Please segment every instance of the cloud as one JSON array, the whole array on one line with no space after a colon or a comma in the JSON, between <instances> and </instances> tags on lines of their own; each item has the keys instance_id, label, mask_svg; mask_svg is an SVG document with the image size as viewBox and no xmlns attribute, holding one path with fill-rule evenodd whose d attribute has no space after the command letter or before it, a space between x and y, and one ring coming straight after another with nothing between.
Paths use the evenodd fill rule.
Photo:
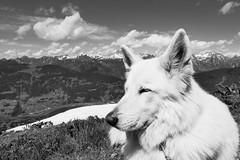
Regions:
<instances>
[{"instance_id":1,"label":"cloud","mask_svg":"<svg viewBox=\"0 0 240 160\"><path fill-rule=\"evenodd\" d=\"M136 30L133 30L128 33L126 34L128 35L123 36L118 39L117 40L117 41L112 44L115 45L123 45L121 44L130 45L132 47L139 44L139 40L136 39L138 38L145 35L147 33L143 32L140 32Z\"/></svg>"},{"instance_id":2,"label":"cloud","mask_svg":"<svg viewBox=\"0 0 240 160\"><path fill-rule=\"evenodd\" d=\"M85 41L84 41L82 42L81 42L80 46L85 46L89 43Z\"/></svg>"},{"instance_id":3,"label":"cloud","mask_svg":"<svg viewBox=\"0 0 240 160\"><path fill-rule=\"evenodd\" d=\"M61 44L60 43L52 42L49 46L38 51L37 51L31 55L34 57L51 56L57 56L66 55L66 54L71 57L74 57L80 55L81 51L81 47L79 46L74 46L70 48L69 47L70 44L69 43L65 43Z\"/></svg>"},{"instance_id":4,"label":"cloud","mask_svg":"<svg viewBox=\"0 0 240 160\"><path fill-rule=\"evenodd\" d=\"M59 43L53 42L46 48L42 50L45 52L42 52L42 55L47 56L58 56L63 54L64 47L65 48L69 46L69 43L65 43L61 44Z\"/></svg>"},{"instance_id":5,"label":"cloud","mask_svg":"<svg viewBox=\"0 0 240 160\"><path fill-rule=\"evenodd\" d=\"M239 2L235 2L232 1L228 2L219 10L220 13L225 15L226 14L230 14L228 13L235 11L233 9L240 6L240 3Z\"/></svg>"},{"instance_id":6,"label":"cloud","mask_svg":"<svg viewBox=\"0 0 240 160\"><path fill-rule=\"evenodd\" d=\"M0 39L0 43L4 45L16 46L23 47L29 47L30 48L35 47L38 45L32 44L20 43L13 41L6 40L4 39Z\"/></svg>"},{"instance_id":7,"label":"cloud","mask_svg":"<svg viewBox=\"0 0 240 160\"><path fill-rule=\"evenodd\" d=\"M65 39L76 39L82 37L87 37L91 35L96 35L100 37L105 37L106 33L110 32L107 27L103 27L98 25L92 24L90 24L83 20L79 13L77 12L72 15L64 17L66 18L64 19L48 18L43 21L37 22L33 27L33 29L39 38L51 41L57 41Z\"/></svg>"},{"instance_id":8,"label":"cloud","mask_svg":"<svg viewBox=\"0 0 240 160\"><path fill-rule=\"evenodd\" d=\"M66 15L72 15L76 13L78 13L76 12L80 9L78 7L73 5L72 3L68 3L67 5L62 8L62 13Z\"/></svg>"},{"instance_id":9,"label":"cloud","mask_svg":"<svg viewBox=\"0 0 240 160\"><path fill-rule=\"evenodd\" d=\"M38 15L43 15L48 16L56 12L56 10L52 7L49 8L49 9L41 7L37 8L39 9L36 9L34 13Z\"/></svg>"},{"instance_id":10,"label":"cloud","mask_svg":"<svg viewBox=\"0 0 240 160\"><path fill-rule=\"evenodd\" d=\"M228 52L223 55L231 58L233 58L235 56L240 56L240 51L238 52Z\"/></svg>"},{"instance_id":11,"label":"cloud","mask_svg":"<svg viewBox=\"0 0 240 160\"><path fill-rule=\"evenodd\" d=\"M107 34L103 35L91 35L88 37L89 39L98 40L111 40L115 38L111 35Z\"/></svg>"},{"instance_id":12,"label":"cloud","mask_svg":"<svg viewBox=\"0 0 240 160\"><path fill-rule=\"evenodd\" d=\"M43 56L44 56L44 50L40 50L32 54L32 57L39 58Z\"/></svg>"},{"instance_id":13,"label":"cloud","mask_svg":"<svg viewBox=\"0 0 240 160\"><path fill-rule=\"evenodd\" d=\"M39 58L45 56L52 56L50 57L56 56L67 55L70 57L75 57L80 55L83 54L82 49L80 45L86 45L86 43L82 44L81 42L79 46L78 45L69 47L71 45L68 43L63 43L51 42L48 46L39 50L33 50L29 49L25 51L20 50L22 49L15 50L17 49L10 49L0 54L0 58L7 58L7 59L20 57L25 56ZM13 43L3 39L0 39L0 43L4 44L8 43ZM17 44L18 44L17 42L12 42L14 43ZM15 44L14 46L16 46Z\"/></svg>"},{"instance_id":14,"label":"cloud","mask_svg":"<svg viewBox=\"0 0 240 160\"><path fill-rule=\"evenodd\" d=\"M141 41L143 41L143 44L149 45L149 46L157 48L161 48L168 45L171 40L171 36L167 35L151 34L153 35L148 36L150 37L145 38Z\"/></svg>"},{"instance_id":15,"label":"cloud","mask_svg":"<svg viewBox=\"0 0 240 160\"><path fill-rule=\"evenodd\" d=\"M240 36L240 32L238 32L238 36Z\"/></svg>"},{"instance_id":16,"label":"cloud","mask_svg":"<svg viewBox=\"0 0 240 160\"><path fill-rule=\"evenodd\" d=\"M61 44L59 43L53 42L45 49L50 50L52 50L60 48L64 48L70 45L68 44L70 43L65 43Z\"/></svg>"},{"instance_id":17,"label":"cloud","mask_svg":"<svg viewBox=\"0 0 240 160\"><path fill-rule=\"evenodd\" d=\"M191 46L193 50L202 50L207 49L211 47L218 46L228 45L233 43L233 40L228 41L226 40L210 41L204 41L194 40L192 41L191 42Z\"/></svg>"},{"instance_id":18,"label":"cloud","mask_svg":"<svg viewBox=\"0 0 240 160\"><path fill-rule=\"evenodd\" d=\"M12 7L0 6L0 10L7 11L14 12L16 9Z\"/></svg>"},{"instance_id":19,"label":"cloud","mask_svg":"<svg viewBox=\"0 0 240 160\"><path fill-rule=\"evenodd\" d=\"M29 49L25 51L16 51L15 49L12 49L8 50L4 52L0 55L0 58L12 59L17 57L30 56L31 56L31 50Z\"/></svg>"},{"instance_id":20,"label":"cloud","mask_svg":"<svg viewBox=\"0 0 240 160\"><path fill-rule=\"evenodd\" d=\"M4 39L0 39L0 43L7 43L8 41Z\"/></svg>"},{"instance_id":21,"label":"cloud","mask_svg":"<svg viewBox=\"0 0 240 160\"><path fill-rule=\"evenodd\" d=\"M98 47L93 47L92 50L88 51L90 52L85 53L90 56L99 56L103 57L107 56L111 56L115 54L116 54L117 49L116 49L111 45L104 45L106 46Z\"/></svg>"},{"instance_id":22,"label":"cloud","mask_svg":"<svg viewBox=\"0 0 240 160\"><path fill-rule=\"evenodd\" d=\"M155 49L155 53L159 53L163 52L164 48L166 48L170 42L172 38L172 36L168 34L155 34L157 33L150 34L146 32L140 32L136 30L132 30L124 36L121 37L114 42L113 41L112 46L116 46L121 45L123 44L128 45L133 48L147 47L151 47L147 49L149 50L151 49ZM227 45L229 45L233 44L233 40L229 40L207 41L194 40L192 41L191 42L191 46L192 50L196 51L201 50L210 49L208 48L222 50L226 48Z\"/></svg>"},{"instance_id":23,"label":"cloud","mask_svg":"<svg viewBox=\"0 0 240 160\"><path fill-rule=\"evenodd\" d=\"M136 48L141 47L144 45L151 46L149 47L159 48L157 49L164 47L168 45L171 39L171 36L167 35L153 34L147 34L147 32L140 32L136 30L133 30L128 33L128 34L124 36L119 38L117 41L112 43L112 45L121 45L123 44L131 46L132 48Z\"/></svg>"},{"instance_id":24,"label":"cloud","mask_svg":"<svg viewBox=\"0 0 240 160\"><path fill-rule=\"evenodd\" d=\"M68 55L72 57L78 56L82 53L81 48L80 46L76 46L72 48L70 48L63 53L66 55Z\"/></svg>"},{"instance_id":25,"label":"cloud","mask_svg":"<svg viewBox=\"0 0 240 160\"><path fill-rule=\"evenodd\" d=\"M18 15L14 15L16 16L11 18L14 18L19 21L21 21L24 25L24 23L27 24L25 23L33 24L37 22L46 20L46 17L32 16L27 15L17 14Z\"/></svg>"},{"instance_id":26,"label":"cloud","mask_svg":"<svg viewBox=\"0 0 240 160\"><path fill-rule=\"evenodd\" d=\"M0 30L7 31L14 31L19 27L17 25L7 24L0 24Z\"/></svg>"},{"instance_id":27,"label":"cloud","mask_svg":"<svg viewBox=\"0 0 240 160\"><path fill-rule=\"evenodd\" d=\"M26 35L27 32L31 30L31 28L32 28L30 24L26 24L21 26L20 26L16 32L17 34L21 36Z\"/></svg>"}]
</instances>

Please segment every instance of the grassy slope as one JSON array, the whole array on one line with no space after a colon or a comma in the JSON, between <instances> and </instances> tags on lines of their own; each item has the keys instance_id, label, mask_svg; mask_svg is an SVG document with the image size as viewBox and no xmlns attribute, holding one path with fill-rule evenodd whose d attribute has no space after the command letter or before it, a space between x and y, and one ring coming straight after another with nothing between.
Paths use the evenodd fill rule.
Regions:
<instances>
[{"instance_id":1,"label":"grassy slope","mask_svg":"<svg viewBox=\"0 0 240 160\"><path fill-rule=\"evenodd\" d=\"M41 129L33 126L30 130L26 130L22 132L7 134L9 135L0 135L0 160L10 159L26 160L24 159L39 160L96 160L122 160L123 158L119 148L114 148L110 147L110 143L108 137L109 125L107 125L104 119L100 119L96 117L91 117L87 120L77 120L70 122L66 124L62 124L57 126L52 126L45 128ZM233 116L239 125L240 127L240 107L239 109L240 100L234 100L232 104L229 107ZM226 102L232 100L230 95L227 97L219 97L222 101ZM240 159L239 155L237 159Z\"/></svg>"},{"instance_id":2,"label":"grassy slope","mask_svg":"<svg viewBox=\"0 0 240 160\"><path fill-rule=\"evenodd\" d=\"M52 126L45 128L41 129L33 127L31 130L27 130L23 132L15 133L3 136L1 136L0 141L0 159L16 159L21 160L25 159L38 160L45 160L43 159L52 160L73 160L77 159L80 160L102 160L106 159L110 160L112 159L117 160L123 158L120 152L120 148L114 148L110 147L109 143L108 134L109 127L104 120L96 117L91 117L87 120L77 120L70 122L66 124L62 124L57 126Z\"/></svg>"}]
</instances>

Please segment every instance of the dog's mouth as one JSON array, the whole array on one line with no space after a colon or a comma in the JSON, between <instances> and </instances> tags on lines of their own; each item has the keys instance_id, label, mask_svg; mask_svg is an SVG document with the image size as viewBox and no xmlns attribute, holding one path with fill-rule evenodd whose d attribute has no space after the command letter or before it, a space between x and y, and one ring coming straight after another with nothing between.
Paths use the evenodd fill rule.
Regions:
<instances>
[{"instance_id":1,"label":"dog's mouth","mask_svg":"<svg viewBox=\"0 0 240 160\"><path fill-rule=\"evenodd\" d=\"M120 130L125 131L130 131L143 130L147 128L151 123L150 121L146 121L142 122L138 119L136 120L131 120L124 123L118 123L115 127Z\"/></svg>"}]
</instances>

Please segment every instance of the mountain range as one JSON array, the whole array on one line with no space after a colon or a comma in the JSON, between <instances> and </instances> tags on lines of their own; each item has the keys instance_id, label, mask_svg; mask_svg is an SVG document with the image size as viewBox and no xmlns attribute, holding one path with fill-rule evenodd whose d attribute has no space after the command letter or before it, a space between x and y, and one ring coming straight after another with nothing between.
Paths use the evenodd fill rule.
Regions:
<instances>
[{"instance_id":1,"label":"mountain range","mask_svg":"<svg viewBox=\"0 0 240 160\"><path fill-rule=\"evenodd\" d=\"M119 51L115 51L117 52L108 57L98 56L92 56L84 55L78 56L73 57L66 55L51 57L34 58L30 58L25 56L21 58L13 59L19 63L35 65L45 65L49 64L60 65L60 66L82 72L94 72L112 75L122 79L124 78L124 74L122 74L125 70L122 64L122 55ZM210 51L205 51L198 54L194 54L192 57L195 73L203 72L223 68L234 68L240 66L240 56L229 57L217 52L209 50ZM146 54L142 57L146 59L151 58L156 56L151 54L150 54ZM6 59L2 59L2 61L7 61Z\"/></svg>"},{"instance_id":2,"label":"mountain range","mask_svg":"<svg viewBox=\"0 0 240 160\"><path fill-rule=\"evenodd\" d=\"M193 59L194 69L196 72L201 72L213 70L223 68L232 68L239 67L240 65L240 56L229 57L217 52L211 51L204 51L206 52L201 52L203 53L193 55Z\"/></svg>"}]
</instances>

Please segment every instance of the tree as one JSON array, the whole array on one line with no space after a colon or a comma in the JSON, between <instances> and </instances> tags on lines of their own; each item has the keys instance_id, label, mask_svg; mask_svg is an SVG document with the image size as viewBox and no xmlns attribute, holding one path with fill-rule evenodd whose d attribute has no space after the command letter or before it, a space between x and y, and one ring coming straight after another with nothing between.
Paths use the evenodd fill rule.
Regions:
<instances>
[{"instance_id":1,"label":"tree","mask_svg":"<svg viewBox=\"0 0 240 160\"><path fill-rule=\"evenodd\" d=\"M17 103L13 110L12 114L10 115L15 116L17 116L21 114L22 112L23 114L23 111L21 105L19 101L17 101Z\"/></svg>"}]
</instances>

